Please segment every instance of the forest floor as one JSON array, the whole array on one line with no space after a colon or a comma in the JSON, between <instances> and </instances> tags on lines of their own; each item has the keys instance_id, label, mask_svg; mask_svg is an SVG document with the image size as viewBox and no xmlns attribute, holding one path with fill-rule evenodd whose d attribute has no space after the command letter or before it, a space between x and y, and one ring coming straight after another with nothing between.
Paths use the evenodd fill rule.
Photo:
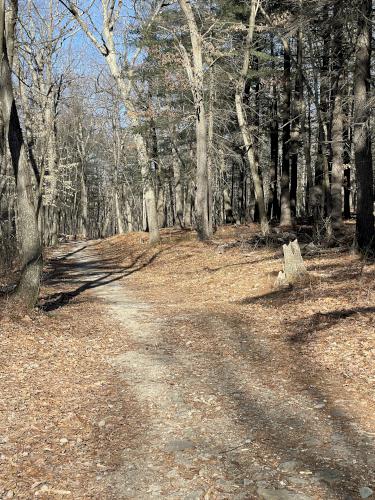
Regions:
<instances>
[{"instance_id":1,"label":"forest floor","mask_svg":"<svg viewBox=\"0 0 375 500\"><path fill-rule=\"evenodd\" d=\"M165 229L160 246L148 248L146 234L134 233L101 241L69 243L49 252L39 308L30 315L18 317L7 302L2 309L0 331L0 498L84 499L113 500L129 498L302 500L375 498L375 362L375 265L338 249L315 250L304 256L312 282L289 289L273 290L273 282L282 265L280 247L261 247L254 237L256 227L221 227L211 243L198 243L193 233Z\"/></svg>"}]
</instances>

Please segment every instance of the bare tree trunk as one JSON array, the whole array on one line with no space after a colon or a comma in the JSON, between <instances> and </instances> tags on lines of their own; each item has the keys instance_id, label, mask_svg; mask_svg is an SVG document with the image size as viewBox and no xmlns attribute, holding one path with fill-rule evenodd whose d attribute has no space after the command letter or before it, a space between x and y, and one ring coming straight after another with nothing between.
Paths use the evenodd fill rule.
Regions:
<instances>
[{"instance_id":1,"label":"bare tree trunk","mask_svg":"<svg viewBox=\"0 0 375 500\"><path fill-rule=\"evenodd\" d=\"M158 226L161 228L166 227L167 223L166 211L167 207L167 202L166 198L167 198L166 186L164 180L159 172L158 178L157 201Z\"/></svg>"},{"instance_id":2,"label":"bare tree trunk","mask_svg":"<svg viewBox=\"0 0 375 500\"><path fill-rule=\"evenodd\" d=\"M270 218L280 218L280 211L278 195L278 180L279 158L279 133L277 92L276 82L272 87L271 123L270 124L270 157L271 161L270 170L270 184L271 198L268 207L268 213ZM271 44L271 56L274 56L274 41L272 37ZM272 62L273 68L274 66L274 62Z\"/></svg>"},{"instance_id":3,"label":"bare tree trunk","mask_svg":"<svg viewBox=\"0 0 375 500\"><path fill-rule=\"evenodd\" d=\"M208 205L208 209L209 227L212 228L214 219L213 208L213 189L214 167L213 156L214 158L214 74L212 66L209 73L209 81L208 124L208 149L207 151L208 155L207 160L208 182L208 189L207 193Z\"/></svg>"},{"instance_id":4,"label":"bare tree trunk","mask_svg":"<svg viewBox=\"0 0 375 500\"><path fill-rule=\"evenodd\" d=\"M324 36L322 65L320 83L319 123L318 148L318 163L319 161L318 172L319 178L316 177L316 185L320 185L321 191L321 197L319 201L319 210L316 216L320 219L324 218L328 210L328 200L330 183L329 182L328 144L329 98L329 79L330 57L330 52L331 46L330 35L327 31Z\"/></svg>"},{"instance_id":5,"label":"bare tree trunk","mask_svg":"<svg viewBox=\"0 0 375 500\"><path fill-rule=\"evenodd\" d=\"M251 0L250 8L249 23L246 40L242 69L236 85L235 102L237 117L249 163L251 175L253 180L255 195L258 206L261 226L261 230L263 234L268 234L269 227L265 203L263 186L259 172L259 167L257 158L254 149L254 139L250 129L247 124L246 113L245 113L243 100L247 76L251 66L251 50L253 42L255 26L255 23L258 7L256 0Z\"/></svg>"},{"instance_id":6,"label":"bare tree trunk","mask_svg":"<svg viewBox=\"0 0 375 500\"><path fill-rule=\"evenodd\" d=\"M344 149L343 153L344 171L344 177L343 181L344 187L344 219L349 220L351 216L351 206L350 202L351 194L351 152L352 136L350 123L350 109L348 109L348 106L345 106L345 116L346 116L344 129L343 133Z\"/></svg>"},{"instance_id":7,"label":"bare tree trunk","mask_svg":"<svg viewBox=\"0 0 375 500\"><path fill-rule=\"evenodd\" d=\"M330 37L326 30L324 34L322 61L322 65L319 69L313 61L314 79L314 90L313 88L314 104L316 109L318 122L318 145L315 169L314 185L310 191L309 201L311 211L313 215L315 228L317 230L323 221L325 214L325 209L329 187L329 170L327 150L328 138L328 128L327 123L328 105L327 101L329 89L327 85L328 79L330 44ZM315 55L312 46L312 40L309 36L310 56L314 62ZM328 18L328 9L325 10Z\"/></svg>"},{"instance_id":8,"label":"bare tree trunk","mask_svg":"<svg viewBox=\"0 0 375 500\"><path fill-rule=\"evenodd\" d=\"M333 68L335 81L334 80L333 91L334 99L332 117L332 163L331 186L331 212L332 228L334 232L340 229L342 225L342 197L343 175L343 115L342 100L343 72L344 58L342 38L342 14L336 5L334 15L334 21L335 25L334 36Z\"/></svg>"},{"instance_id":9,"label":"bare tree trunk","mask_svg":"<svg viewBox=\"0 0 375 500\"><path fill-rule=\"evenodd\" d=\"M117 234L122 234L125 232L120 208L119 196L118 187L116 184L115 189L114 195L115 201L115 205L116 223Z\"/></svg>"},{"instance_id":10,"label":"bare tree trunk","mask_svg":"<svg viewBox=\"0 0 375 500\"><path fill-rule=\"evenodd\" d=\"M0 52L2 57L0 87L0 99L2 106L2 116L10 151L16 184L18 216L17 221L17 234L19 243L22 266L21 276L14 295L26 309L32 308L36 303L38 298L42 268L42 250L41 239L38 226L33 189L33 175L27 154L13 92L11 72L11 64L13 57L14 35L14 29L17 17L18 0L11 0L11 18L6 30L5 27L5 1L1 0L0 5L0 22L1 36L0 40L1 48ZM2 150L5 151L4 144Z\"/></svg>"},{"instance_id":11,"label":"bare tree trunk","mask_svg":"<svg viewBox=\"0 0 375 500\"><path fill-rule=\"evenodd\" d=\"M372 0L360 0L358 10L358 31L354 75L354 145L357 182L357 215L356 230L357 244L360 250L364 251L370 247L374 248L374 224L373 205L374 201L373 184L373 171L371 150L370 111L369 103L370 95L370 79L371 45L372 25L371 27Z\"/></svg>"},{"instance_id":12,"label":"bare tree trunk","mask_svg":"<svg viewBox=\"0 0 375 500\"><path fill-rule=\"evenodd\" d=\"M179 225L182 229L184 227L183 214L183 195L181 173L181 168L180 161L176 152L173 147L172 153L173 171L174 181L175 201L176 217Z\"/></svg>"},{"instance_id":13,"label":"bare tree trunk","mask_svg":"<svg viewBox=\"0 0 375 500\"><path fill-rule=\"evenodd\" d=\"M291 213L290 192L290 148L291 128L290 121L291 91L291 78L290 74L291 70L291 62L289 41L283 40L284 54L284 83L282 109L283 132L282 135L282 163L281 186L281 209L280 226L290 226L292 223Z\"/></svg>"},{"instance_id":14,"label":"bare tree trunk","mask_svg":"<svg viewBox=\"0 0 375 500\"><path fill-rule=\"evenodd\" d=\"M185 184L185 191L184 214L184 227L189 229L192 225L192 221L193 199L193 185L192 181L188 178L187 177Z\"/></svg>"},{"instance_id":15,"label":"bare tree trunk","mask_svg":"<svg viewBox=\"0 0 375 500\"><path fill-rule=\"evenodd\" d=\"M195 203L197 232L200 240L208 240L212 235L212 225L210 224L209 209L210 202L208 201L209 187L209 178L207 158L207 126L206 113L204 103L204 76L202 46L202 38L197 25L191 4L186 0L179 0L180 6L186 18L189 30L192 47L192 64L186 50L181 44L180 47L183 52L185 66L189 79L192 90L195 108L196 144L196 160L197 164L196 181L197 186Z\"/></svg>"},{"instance_id":16,"label":"bare tree trunk","mask_svg":"<svg viewBox=\"0 0 375 500\"><path fill-rule=\"evenodd\" d=\"M86 176L83 163L82 162L81 169L81 173L80 180L81 184L80 199L81 210L80 231L81 237L85 239L88 237L88 196L87 189Z\"/></svg>"},{"instance_id":17,"label":"bare tree trunk","mask_svg":"<svg viewBox=\"0 0 375 500\"><path fill-rule=\"evenodd\" d=\"M301 136L301 118L304 106L303 85L303 70L302 66L303 62L303 39L302 30L299 28L297 35L297 70L294 99L292 108L293 110L293 118L291 130L291 174L290 195L291 211L294 218L297 214L298 204L297 196L298 176L298 161Z\"/></svg>"},{"instance_id":18,"label":"bare tree trunk","mask_svg":"<svg viewBox=\"0 0 375 500\"><path fill-rule=\"evenodd\" d=\"M155 190L155 181L153 173L151 169L150 161L147 153L147 149L144 138L140 134L136 134L134 138L136 144L139 163L140 161L143 186L143 191L147 218L147 222L149 233L149 241L151 245L159 243L160 239L158 220L157 204Z\"/></svg>"},{"instance_id":19,"label":"bare tree trunk","mask_svg":"<svg viewBox=\"0 0 375 500\"><path fill-rule=\"evenodd\" d=\"M114 164L113 187L114 201L115 223L115 232L118 234L123 234L125 231L123 219L122 214L122 198L121 193L122 191L121 186L119 183L119 177L118 173L121 160L121 154L122 146L119 128L120 128L119 119L119 114L118 103L116 103L115 113L112 118L112 127L114 139L114 152L113 150L114 158L113 156Z\"/></svg>"},{"instance_id":20,"label":"bare tree trunk","mask_svg":"<svg viewBox=\"0 0 375 500\"><path fill-rule=\"evenodd\" d=\"M128 232L132 232L134 229L133 221L133 217L130 203L129 202L127 198L125 201L125 212L126 216L127 230Z\"/></svg>"},{"instance_id":21,"label":"bare tree trunk","mask_svg":"<svg viewBox=\"0 0 375 500\"><path fill-rule=\"evenodd\" d=\"M58 233L57 220L57 213L58 193L57 189L58 175L58 166L59 160L58 155L57 136L53 97L49 96L45 111L46 137L47 171L49 175L45 175L45 198L44 203L48 208L47 212L49 220L48 221L48 231L45 235L45 240L50 245L55 245L57 242Z\"/></svg>"},{"instance_id":22,"label":"bare tree trunk","mask_svg":"<svg viewBox=\"0 0 375 500\"><path fill-rule=\"evenodd\" d=\"M314 183L312 167L311 158L311 109L310 96L308 96L307 107L307 111L305 104L303 108L301 122L301 133L303 140L303 146L305 163L306 177L305 209L307 215L310 215L311 211L311 205L310 200L313 188L314 188ZM306 125L306 120L307 122L307 128Z\"/></svg>"}]
</instances>

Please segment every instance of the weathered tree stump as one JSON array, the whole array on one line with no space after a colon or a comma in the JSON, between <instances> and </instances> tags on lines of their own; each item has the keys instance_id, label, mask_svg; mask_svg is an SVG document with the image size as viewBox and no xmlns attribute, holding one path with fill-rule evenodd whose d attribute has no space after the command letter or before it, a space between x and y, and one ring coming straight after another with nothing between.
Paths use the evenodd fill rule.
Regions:
<instances>
[{"instance_id":1,"label":"weathered tree stump","mask_svg":"<svg viewBox=\"0 0 375 500\"><path fill-rule=\"evenodd\" d=\"M284 264L284 271L280 271L275 283L276 287L286 287L294 284L298 282L302 282L306 280L308 273L302 257L299 245L297 239L287 244L289 245L283 244Z\"/></svg>"}]
</instances>

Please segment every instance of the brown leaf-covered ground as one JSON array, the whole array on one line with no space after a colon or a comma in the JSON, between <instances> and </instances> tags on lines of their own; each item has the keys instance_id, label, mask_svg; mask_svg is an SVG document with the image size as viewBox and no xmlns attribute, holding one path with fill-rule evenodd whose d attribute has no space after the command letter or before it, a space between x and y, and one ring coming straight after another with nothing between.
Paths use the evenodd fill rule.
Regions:
<instances>
[{"instance_id":1,"label":"brown leaf-covered ground","mask_svg":"<svg viewBox=\"0 0 375 500\"><path fill-rule=\"evenodd\" d=\"M271 498L275 491L313 498L360 498L360 488L375 488L374 364L375 352L375 266L345 251L330 250L304 257L313 280L307 285L276 291L271 287L282 265L280 249L260 247L253 238L256 227L221 228L210 243L197 243L194 233L165 229L161 245L149 249L146 234L136 233L99 241L65 246L50 254L39 310L27 316L14 319L15 311L6 303L0 333L0 498L171 498L262 498ZM155 393L154 402L127 370L143 355L153 349L163 353L161 370L167 369L168 384L177 395L171 412L159 402L165 381L150 386ZM147 332L159 340L156 348L149 340L137 341L136 329L143 329L141 313L121 319L121 310L132 307L129 302L148 306ZM170 450L169 430L182 439L189 439L185 450ZM156 470L155 474L145 474L142 463ZM81 252L89 252L91 261L79 260ZM110 304L110 296L114 289L117 305ZM127 468L128 462L137 472L131 476ZM153 430L160 420L159 437ZM121 303L122 289L127 302Z\"/></svg>"}]
</instances>

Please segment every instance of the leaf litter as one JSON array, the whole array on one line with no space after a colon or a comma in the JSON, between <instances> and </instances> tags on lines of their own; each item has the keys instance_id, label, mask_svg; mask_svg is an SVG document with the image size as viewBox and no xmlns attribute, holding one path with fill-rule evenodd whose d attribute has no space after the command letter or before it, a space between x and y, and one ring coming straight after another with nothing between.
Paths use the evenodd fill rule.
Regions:
<instances>
[{"instance_id":1,"label":"leaf litter","mask_svg":"<svg viewBox=\"0 0 375 500\"><path fill-rule=\"evenodd\" d=\"M262 498L265 489L303 492L311 498L358 498L360 488L374 487L374 381L375 333L374 288L375 266L343 251L306 256L307 269L319 279L290 290L273 290L272 285L281 266L280 251L270 247L253 247L249 241L255 227L232 227L218 230L211 243L199 243L192 232L164 230L161 245L149 249L146 234L134 233L91 243L91 250L108 269L122 270L120 284L133 299L149 305L162 340L161 345L175 375L169 386L179 388L190 410L188 440L207 443L200 453L190 450L157 454L158 469L172 473L161 491L151 489L146 495L174 498L182 477L188 491L196 491L196 498ZM130 457L145 439L144 422L149 421L155 408L137 398L137 390L128 383L119 366L108 361L138 347L102 301L90 289L69 298L74 270L66 266L61 270L55 253L51 253L40 305L48 304L57 294L57 307L49 312L41 310L15 320L6 315L1 320L0 431L0 497L5 498L131 498L137 495L136 485L133 493L119 492L118 475L123 470L126 451ZM165 419L178 427L187 421L165 413ZM298 462L293 473L281 464ZM179 463L181 453L189 454L191 461ZM58 256L69 251L69 246L58 250Z\"/></svg>"}]
</instances>

